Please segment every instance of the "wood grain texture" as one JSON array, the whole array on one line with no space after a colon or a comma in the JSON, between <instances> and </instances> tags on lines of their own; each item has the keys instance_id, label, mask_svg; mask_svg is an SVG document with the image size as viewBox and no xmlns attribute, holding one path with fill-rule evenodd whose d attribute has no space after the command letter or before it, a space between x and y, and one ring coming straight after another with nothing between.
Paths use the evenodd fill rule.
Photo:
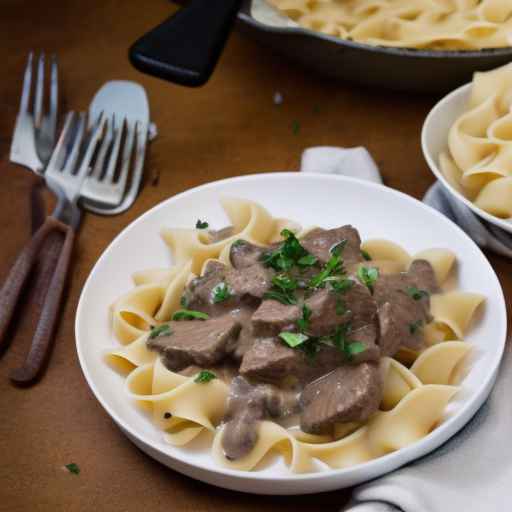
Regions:
<instances>
[{"instance_id":1,"label":"wood grain texture","mask_svg":"<svg viewBox=\"0 0 512 512\"><path fill-rule=\"evenodd\" d=\"M0 18L2 77L0 81L0 281L30 234L30 213L27 207L32 180L29 173L6 163L26 56L31 49L58 53L64 108L85 109L101 83L111 79L132 79L141 82L148 92L153 120L158 124L159 136L148 150L145 185L135 205L125 214L110 219L86 214L76 243L70 281L52 358L42 381L29 390L12 387L7 374L24 360L35 325L26 319L35 299L29 294L17 322L18 330L9 350L0 361L0 511L80 511L84 510L206 512L266 512L338 511L349 495L346 491L303 497L256 497L214 488L173 472L144 455L123 436L89 391L78 364L74 343L74 317L80 291L95 261L115 235L143 212L172 195L211 180L255 172L297 169L302 149L315 145L366 146L377 160L387 184L419 198L434 180L421 155L419 136L423 119L437 98L361 89L330 81L291 64L236 33L232 35L211 81L201 89L186 89L139 74L128 62L127 49L140 35L163 20L173 9L166 0L106 0L47 2L5 0ZM508 297L512 290L509 261L490 256ZM61 467L75 461L82 471L77 477ZM271 101L276 90L281 92L285 101L278 107Z\"/></svg>"}]
</instances>

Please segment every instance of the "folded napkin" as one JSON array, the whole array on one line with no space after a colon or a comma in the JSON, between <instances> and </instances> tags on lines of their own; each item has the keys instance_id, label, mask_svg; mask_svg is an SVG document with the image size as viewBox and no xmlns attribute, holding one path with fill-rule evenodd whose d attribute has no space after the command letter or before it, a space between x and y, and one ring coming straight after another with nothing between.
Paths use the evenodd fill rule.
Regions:
<instances>
[{"instance_id":1,"label":"folded napkin","mask_svg":"<svg viewBox=\"0 0 512 512\"><path fill-rule=\"evenodd\" d=\"M512 508L512 446L510 442L512 435L512 401L509 394L512 389L512 371L505 371L512 363L512 350L507 348L496 387L485 404L463 430L437 450L407 466L373 481L355 488L352 499L344 512L510 512ZM482 222L468 208L452 199L442 188L441 184L437 183L429 189L424 199L427 204L439 210L453 220L480 245L505 255L512 256L512 237ZM302 157L301 172L328 172L381 182L377 166L365 148L360 147L347 149L318 147L306 150Z\"/></svg>"},{"instance_id":2,"label":"folded napkin","mask_svg":"<svg viewBox=\"0 0 512 512\"><path fill-rule=\"evenodd\" d=\"M491 250L496 253L512 258L512 235L505 231L487 222L476 215L462 203L451 196L443 187L441 183L437 182L424 195L423 201L430 206L438 210L457 224L462 229L481 247ZM350 148L324 147L315 147L305 150L302 156L301 171L306 172L316 172L343 175L367 180L382 183L380 173L373 159L366 149L362 147Z\"/></svg>"}]
</instances>

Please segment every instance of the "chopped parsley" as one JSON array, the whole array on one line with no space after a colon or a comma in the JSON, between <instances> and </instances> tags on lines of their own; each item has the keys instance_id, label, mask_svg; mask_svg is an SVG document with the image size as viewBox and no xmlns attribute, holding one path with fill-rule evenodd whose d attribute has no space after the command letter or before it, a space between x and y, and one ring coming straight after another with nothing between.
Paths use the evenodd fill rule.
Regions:
<instances>
[{"instance_id":1,"label":"chopped parsley","mask_svg":"<svg viewBox=\"0 0 512 512\"><path fill-rule=\"evenodd\" d=\"M66 464L65 467L70 473L77 475L80 473L80 469L79 466L75 463L68 463L70 464Z\"/></svg>"},{"instance_id":2,"label":"chopped parsley","mask_svg":"<svg viewBox=\"0 0 512 512\"><path fill-rule=\"evenodd\" d=\"M420 319L410 324L409 325L409 331L411 335L413 335L417 333L420 329L422 329L423 324L423 320Z\"/></svg>"},{"instance_id":3,"label":"chopped parsley","mask_svg":"<svg viewBox=\"0 0 512 512\"><path fill-rule=\"evenodd\" d=\"M265 266L273 268L278 271L285 271L289 270L302 258L309 254L300 243L293 232L287 229L283 229L280 234L284 239L283 244L275 250L264 253L262 257L262 261Z\"/></svg>"},{"instance_id":4,"label":"chopped parsley","mask_svg":"<svg viewBox=\"0 0 512 512\"><path fill-rule=\"evenodd\" d=\"M229 299L232 295L231 291L229 287L225 282L221 282L213 288L212 293L212 297L213 303L219 303Z\"/></svg>"},{"instance_id":5,"label":"chopped parsley","mask_svg":"<svg viewBox=\"0 0 512 512\"><path fill-rule=\"evenodd\" d=\"M351 359L356 355L365 351L366 347L363 343L358 341L354 341L349 343L345 345L345 354L347 355L348 359Z\"/></svg>"},{"instance_id":6,"label":"chopped parsley","mask_svg":"<svg viewBox=\"0 0 512 512\"><path fill-rule=\"evenodd\" d=\"M276 290L270 290L263 295L263 299L268 300L275 300L283 304L288 305L293 305L297 303L297 299L291 294L286 293Z\"/></svg>"},{"instance_id":7,"label":"chopped parsley","mask_svg":"<svg viewBox=\"0 0 512 512\"><path fill-rule=\"evenodd\" d=\"M237 239L232 243L231 247L239 247L245 245L247 242L245 240L241 239Z\"/></svg>"},{"instance_id":8,"label":"chopped parsley","mask_svg":"<svg viewBox=\"0 0 512 512\"><path fill-rule=\"evenodd\" d=\"M335 333L330 338L334 346L339 350L344 353L348 360L351 360L356 355L365 351L366 349L365 344L359 341L354 341L349 339L349 335L351 331L351 327L350 323L347 323L337 327Z\"/></svg>"},{"instance_id":9,"label":"chopped parsley","mask_svg":"<svg viewBox=\"0 0 512 512\"><path fill-rule=\"evenodd\" d=\"M182 308L187 308L188 306L188 300L186 296L184 294L180 299L180 304Z\"/></svg>"},{"instance_id":10,"label":"chopped parsley","mask_svg":"<svg viewBox=\"0 0 512 512\"><path fill-rule=\"evenodd\" d=\"M354 281L348 278L344 278L340 280L334 280L330 281L330 285L332 289L335 293L342 294L346 293L349 290L354 286Z\"/></svg>"},{"instance_id":11,"label":"chopped parsley","mask_svg":"<svg viewBox=\"0 0 512 512\"><path fill-rule=\"evenodd\" d=\"M360 281L373 293L373 287L379 276L379 272L377 268L371 267L360 266L357 271L357 275Z\"/></svg>"},{"instance_id":12,"label":"chopped parsley","mask_svg":"<svg viewBox=\"0 0 512 512\"><path fill-rule=\"evenodd\" d=\"M309 267L315 265L318 261L317 257L311 254L308 254L304 256L297 260L297 265L300 267Z\"/></svg>"},{"instance_id":13,"label":"chopped parsley","mask_svg":"<svg viewBox=\"0 0 512 512\"><path fill-rule=\"evenodd\" d=\"M205 229L209 227L209 223L205 221L201 221L199 218L196 223L196 229Z\"/></svg>"},{"instance_id":14,"label":"chopped parsley","mask_svg":"<svg viewBox=\"0 0 512 512\"><path fill-rule=\"evenodd\" d=\"M212 380L217 378L216 374L207 370L201 370L197 375L195 379L194 378L194 382L199 383L207 383L211 381Z\"/></svg>"},{"instance_id":15,"label":"chopped parsley","mask_svg":"<svg viewBox=\"0 0 512 512\"><path fill-rule=\"evenodd\" d=\"M168 324L163 324L163 325L152 327L149 335L149 339L153 339L162 336L167 336L172 334L172 330Z\"/></svg>"},{"instance_id":16,"label":"chopped parsley","mask_svg":"<svg viewBox=\"0 0 512 512\"><path fill-rule=\"evenodd\" d=\"M369 253L365 250L361 249L361 254L364 260L369 261L373 260Z\"/></svg>"},{"instance_id":17,"label":"chopped parsley","mask_svg":"<svg viewBox=\"0 0 512 512\"><path fill-rule=\"evenodd\" d=\"M430 294L425 290L418 289L418 288L414 286L411 286L407 288L407 292L410 297L417 301L421 300L423 298L428 298Z\"/></svg>"},{"instance_id":18,"label":"chopped parsley","mask_svg":"<svg viewBox=\"0 0 512 512\"><path fill-rule=\"evenodd\" d=\"M303 333L307 331L309 327L311 314L312 314L312 311L305 303L302 308L302 317L297 320L297 325L299 329L299 331Z\"/></svg>"},{"instance_id":19,"label":"chopped parsley","mask_svg":"<svg viewBox=\"0 0 512 512\"><path fill-rule=\"evenodd\" d=\"M340 274L344 272L342 265L343 261L339 252L336 249L322 270L311 279L308 286L313 289L318 288L324 286L327 279L337 274Z\"/></svg>"},{"instance_id":20,"label":"chopped parsley","mask_svg":"<svg viewBox=\"0 0 512 512\"><path fill-rule=\"evenodd\" d=\"M273 288L264 294L263 299L272 299L287 305L297 304L297 300L293 293L298 288L298 282L293 278L284 273L276 274L272 279Z\"/></svg>"},{"instance_id":21,"label":"chopped parsley","mask_svg":"<svg viewBox=\"0 0 512 512\"><path fill-rule=\"evenodd\" d=\"M297 347L307 341L309 338L308 336L302 333L282 332L278 335L286 344L293 348Z\"/></svg>"},{"instance_id":22,"label":"chopped parsley","mask_svg":"<svg viewBox=\"0 0 512 512\"><path fill-rule=\"evenodd\" d=\"M183 320L191 320L195 319L206 320L210 317L208 314L198 311L185 309L181 309L176 311L173 315L172 320L178 321Z\"/></svg>"},{"instance_id":23,"label":"chopped parsley","mask_svg":"<svg viewBox=\"0 0 512 512\"><path fill-rule=\"evenodd\" d=\"M331 246L330 253L333 255L340 255L347 244L347 239L343 239L332 247Z\"/></svg>"},{"instance_id":24,"label":"chopped parsley","mask_svg":"<svg viewBox=\"0 0 512 512\"><path fill-rule=\"evenodd\" d=\"M347 306L345 300L340 297L336 297L336 304L335 308L336 314L340 316L344 315L347 311Z\"/></svg>"}]
</instances>

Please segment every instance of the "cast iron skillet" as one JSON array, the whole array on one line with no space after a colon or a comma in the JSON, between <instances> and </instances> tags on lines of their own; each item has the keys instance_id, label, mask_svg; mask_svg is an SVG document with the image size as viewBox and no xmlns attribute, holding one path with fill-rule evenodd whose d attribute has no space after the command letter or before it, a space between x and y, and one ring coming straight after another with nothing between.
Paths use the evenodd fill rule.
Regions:
<instances>
[{"instance_id":1,"label":"cast iron skillet","mask_svg":"<svg viewBox=\"0 0 512 512\"><path fill-rule=\"evenodd\" d=\"M250 13L251 0L191 0L179 11L156 28L139 39L130 49L130 59L134 66L141 71L170 81L189 86L203 85L211 75L236 18L238 18L240 29L275 51L320 73L359 84L376 86L389 89L420 92L439 92L448 90L471 80L472 72L497 67L512 60L512 47L469 51L441 51L408 49L389 47L377 47L333 37L302 28L279 28L267 26L253 19Z\"/></svg>"}]
</instances>

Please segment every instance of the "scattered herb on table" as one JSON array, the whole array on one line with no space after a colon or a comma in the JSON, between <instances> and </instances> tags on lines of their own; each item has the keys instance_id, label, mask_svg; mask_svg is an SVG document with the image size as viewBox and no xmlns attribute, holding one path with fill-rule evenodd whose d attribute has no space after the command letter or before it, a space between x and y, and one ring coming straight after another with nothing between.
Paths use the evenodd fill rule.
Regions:
<instances>
[{"instance_id":1,"label":"scattered herb on table","mask_svg":"<svg viewBox=\"0 0 512 512\"><path fill-rule=\"evenodd\" d=\"M221 282L213 288L212 293L212 299L214 303L219 303L229 299L232 295L231 291L229 287L225 282Z\"/></svg>"},{"instance_id":2,"label":"scattered herb on table","mask_svg":"<svg viewBox=\"0 0 512 512\"><path fill-rule=\"evenodd\" d=\"M423 298L428 298L430 294L425 290L418 289L418 288L414 286L411 286L407 288L407 292L410 297L417 301L421 300Z\"/></svg>"},{"instance_id":3,"label":"scattered herb on table","mask_svg":"<svg viewBox=\"0 0 512 512\"><path fill-rule=\"evenodd\" d=\"M280 338L285 341L286 344L293 348L297 347L307 341L309 338L308 336L302 333L282 332L279 335Z\"/></svg>"},{"instance_id":4,"label":"scattered herb on table","mask_svg":"<svg viewBox=\"0 0 512 512\"><path fill-rule=\"evenodd\" d=\"M423 326L423 322L421 319L409 324L409 331L411 335L413 335L417 333L422 327Z\"/></svg>"},{"instance_id":5,"label":"scattered herb on table","mask_svg":"<svg viewBox=\"0 0 512 512\"><path fill-rule=\"evenodd\" d=\"M149 339L153 339L162 336L167 336L172 334L172 330L168 324L163 324L163 325L152 327L149 335Z\"/></svg>"},{"instance_id":6,"label":"scattered herb on table","mask_svg":"<svg viewBox=\"0 0 512 512\"><path fill-rule=\"evenodd\" d=\"M70 464L66 464L65 467L70 473L77 475L80 473L80 469L79 466L75 463L68 463Z\"/></svg>"},{"instance_id":7,"label":"scattered herb on table","mask_svg":"<svg viewBox=\"0 0 512 512\"><path fill-rule=\"evenodd\" d=\"M373 260L369 253L365 250L361 249L361 254L364 260L369 261Z\"/></svg>"},{"instance_id":8,"label":"scattered herb on table","mask_svg":"<svg viewBox=\"0 0 512 512\"><path fill-rule=\"evenodd\" d=\"M212 380L217 378L216 374L207 370L201 370L197 375L195 379L194 378L194 382L199 383L207 383L211 381Z\"/></svg>"},{"instance_id":9,"label":"scattered herb on table","mask_svg":"<svg viewBox=\"0 0 512 512\"><path fill-rule=\"evenodd\" d=\"M176 311L173 315L172 320L178 321L183 320L191 320L195 319L206 320L210 317L208 314L198 311L185 309L181 309Z\"/></svg>"},{"instance_id":10,"label":"scattered herb on table","mask_svg":"<svg viewBox=\"0 0 512 512\"><path fill-rule=\"evenodd\" d=\"M209 223L205 221L201 221L199 218L196 223L196 229L205 229L209 227Z\"/></svg>"},{"instance_id":11,"label":"scattered herb on table","mask_svg":"<svg viewBox=\"0 0 512 512\"><path fill-rule=\"evenodd\" d=\"M357 275L360 281L373 293L373 287L379 277L379 273L378 269L374 267L370 267L360 266L357 271Z\"/></svg>"}]
</instances>

